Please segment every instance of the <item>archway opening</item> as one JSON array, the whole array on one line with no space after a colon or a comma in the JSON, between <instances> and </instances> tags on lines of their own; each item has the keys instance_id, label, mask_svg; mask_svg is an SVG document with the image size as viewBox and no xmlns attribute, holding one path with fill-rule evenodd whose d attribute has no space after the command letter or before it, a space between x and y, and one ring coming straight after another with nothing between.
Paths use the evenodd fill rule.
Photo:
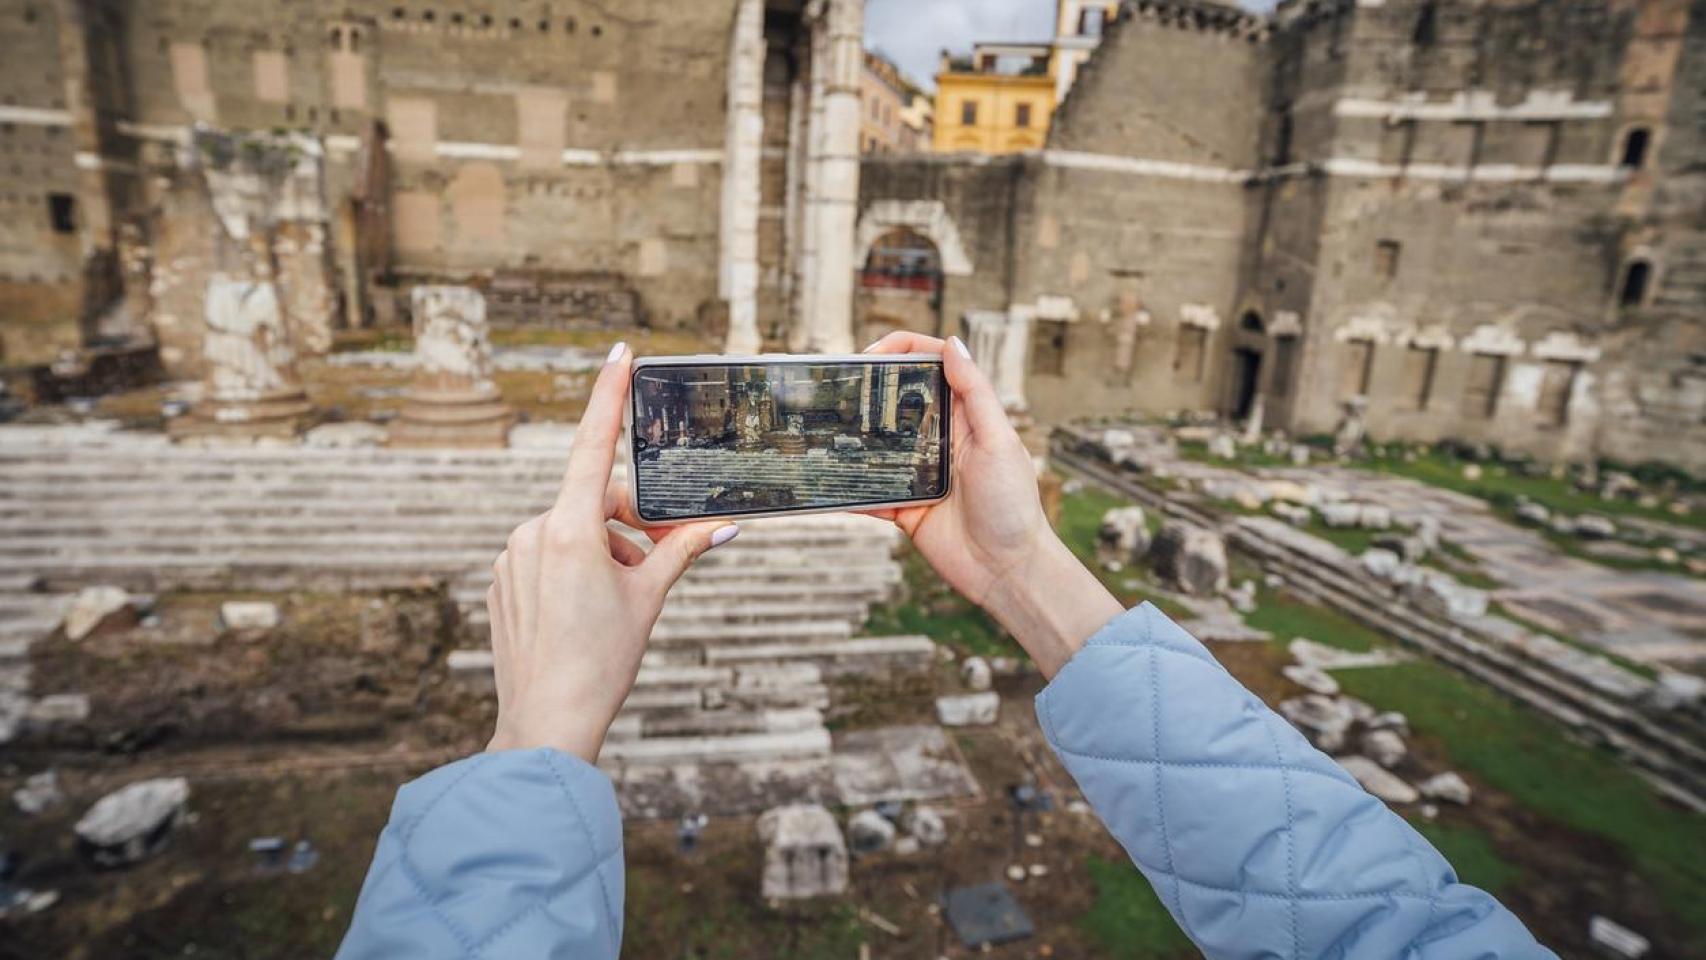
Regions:
<instances>
[{"instance_id":1,"label":"archway opening","mask_svg":"<svg viewBox=\"0 0 1706 960\"><path fill-rule=\"evenodd\" d=\"M1645 165L1651 142L1651 131L1644 127L1634 127L1627 131L1624 137L1619 166L1627 170L1640 169Z\"/></svg>"},{"instance_id":2,"label":"archway opening","mask_svg":"<svg viewBox=\"0 0 1706 960\"><path fill-rule=\"evenodd\" d=\"M1619 289L1618 298L1619 305L1625 307L1637 307L1645 303L1651 280L1652 266L1650 262L1643 259L1632 260L1626 267L1622 282Z\"/></svg>"}]
</instances>

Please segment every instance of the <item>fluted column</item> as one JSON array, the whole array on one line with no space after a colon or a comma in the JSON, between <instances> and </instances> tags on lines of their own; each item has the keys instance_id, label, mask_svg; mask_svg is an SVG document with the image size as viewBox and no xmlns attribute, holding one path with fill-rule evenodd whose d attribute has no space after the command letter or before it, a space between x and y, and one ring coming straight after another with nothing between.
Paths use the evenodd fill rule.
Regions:
<instances>
[{"instance_id":1,"label":"fluted column","mask_svg":"<svg viewBox=\"0 0 1706 960\"><path fill-rule=\"evenodd\" d=\"M763 0L739 0L735 15L728 74L728 112L723 171L720 284L730 312L725 353L752 354L762 349L757 320L758 238L763 131L762 103L764 63L767 49L763 31Z\"/></svg>"}]
</instances>

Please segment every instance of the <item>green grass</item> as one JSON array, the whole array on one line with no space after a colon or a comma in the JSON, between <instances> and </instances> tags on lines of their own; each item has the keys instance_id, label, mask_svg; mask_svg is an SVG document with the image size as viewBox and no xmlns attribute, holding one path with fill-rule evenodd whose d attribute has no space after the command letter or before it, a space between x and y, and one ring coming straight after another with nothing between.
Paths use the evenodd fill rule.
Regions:
<instances>
[{"instance_id":1,"label":"green grass","mask_svg":"<svg viewBox=\"0 0 1706 960\"><path fill-rule=\"evenodd\" d=\"M1398 456L1377 457L1359 465L1409 477L1490 501L1513 501L1518 497L1525 497L1554 511L1574 515L1584 513L1639 516L1668 523L1706 528L1706 514L1699 512L1678 516L1663 508L1649 508L1625 499L1606 500L1595 493L1576 489L1567 477L1530 476L1498 463L1481 464L1482 474L1473 481L1463 475L1466 462L1439 452L1429 452L1410 461Z\"/></svg>"},{"instance_id":2,"label":"green grass","mask_svg":"<svg viewBox=\"0 0 1706 960\"><path fill-rule=\"evenodd\" d=\"M1182 458L1199 462L1220 465L1231 465L1251 467L1275 467L1292 466L1288 456L1279 456L1267 454L1258 446L1237 446L1237 457L1229 459L1214 456L1209 453L1207 443L1202 441L1181 441L1176 444L1177 451Z\"/></svg>"},{"instance_id":3,"label":"green grass","mask_svg":"<svg viewBox=\"0 0 1706 960\"><path fill-rule=\"evenodd\" d=\"M1452 825L1417 820L1411 825L1434 846L1454 868L1460 881L1494 894L1522 876L1522 869L1502 859L1493 848L1488 838L1481 830L1469 825Z\"/></svg>"},{"instance_id":4,"label":"green grass","mask_svg":"<svg viewBox=\"0 0 1706 960\"><path fill-rule=\"evenodd\" d=\"M1352 652L1363 652L1391 644L1384 636L1335 611L1308 603L1263 587L1258 593L1258 608L1245 618L1247 624L1270 633L1281 643L1300 637Z\"/></svg>"},{"instance_id":5,"label":"green grass","mask_svg":"<svg viewBox=\"0 0 1706 960\"><path fill-rule=\"evenodd\" d=\"M1166 956L1186 953L1192 946L1165 908L1149 883L1130 862L1092 858L1086 863L1096 892L1091 909L1079 921L1079 925L1109 956L1127 958Z\"/></svg>"},{"instance_id":6,"label":"green grass","mask_svg":"<svg viewBox=\"0 0 1706 960\"><path fill-rule=\"evenodd\" d=\"M1621 848L1641 875L1653 884L1667 908L1694 929L1706 934L1706 820L1666 804L1642 781L1610 755L1568 739L1553 720L1518 705L1434 662L1421 661L1390 667L1340 671L1335 675L1347 692L1382 708L1404 712L1414 729L1441 742L1455 766L1478 777L1523 805L1570 827L1604 837Z\"/></svg>"},{"instance_id":7,"label":"green grass","mask_svg":"<svg viewBox=\"0 0 1706 960\"><path fill-rule=\"evenodd\" d=\"M1130 567L1117 573L1105 569L1096 559L1095 548L1102 516L1110 509L1133 505L1128 501L1097 487L1087 485L1079 491L1063 496L1057 532L1069 549L1092 571L1123 605L1129 608L1148 601L1175 620L1192 618L1193 614L1179 604L1158 595L1127 586L1127 582L1137 578L1140 571ZM1161 526L1161 520L1156 511L1146 508L1145 521L1152 534Z\"/></svg>"},{"instance_id":8,"label":"green grass","mask_svg":"<svg viewBox=\"0 0 1706 960\"><path fill-rule=\"evenodd\" d=\"M866 635L895 635L920 634L965 652L985 656L1025 656L1021 647L985 612L962 597L940 579L916 550L908 546L903 560L904 594L901 600L872 607L865 626Z\"/></svg>"}]
</instances>

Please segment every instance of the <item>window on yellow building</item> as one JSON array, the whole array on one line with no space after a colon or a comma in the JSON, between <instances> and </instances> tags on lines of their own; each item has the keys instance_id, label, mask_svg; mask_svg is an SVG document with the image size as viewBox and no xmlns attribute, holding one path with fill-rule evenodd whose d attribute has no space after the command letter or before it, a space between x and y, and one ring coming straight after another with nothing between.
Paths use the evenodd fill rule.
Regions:
<instances>
[{"instance_id":1,"label":"window on yellow building","mask_svg":"<svg viewBox=\"0 0 1706 960\"><path fill-rule=\"evenodd\" d=\"M964 100L961 106L961 124L965 126L975 126L978 121L978 103L974 100Z\"/></svg>"},{"instance_id":2,"label":"window on yellow building","mask_svg":"<svg viewBox=\"0 0 1706 960\"><path fill-rule=\"evenodd\" d=\"M1015 126L1022 128L1028 128L1031 123L1031 119L1032 111L1031 104L1025 103L1021 103L1016 106L1015 111Z\"/></svg>"}]
</instances>

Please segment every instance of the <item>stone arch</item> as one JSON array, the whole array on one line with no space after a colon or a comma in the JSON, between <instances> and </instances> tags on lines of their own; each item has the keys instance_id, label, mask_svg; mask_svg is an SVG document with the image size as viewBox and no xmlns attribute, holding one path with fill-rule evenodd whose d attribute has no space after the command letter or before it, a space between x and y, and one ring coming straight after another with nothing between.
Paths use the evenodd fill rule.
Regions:
<instances>
[{"instance_id":1,"label":"stone arch","mask_svg":"<svg viewBox=\"0 0 1706 960\"><path fill-rule=\"evenodd\" d=\"M878 200L867 206L857 225L855 263L864 264L878 238L896 228L908 228L934 243L940 255L942 273L948 276L970 276L974 270L955 222L941 201Z\"/></svg>"}]
</instances>

